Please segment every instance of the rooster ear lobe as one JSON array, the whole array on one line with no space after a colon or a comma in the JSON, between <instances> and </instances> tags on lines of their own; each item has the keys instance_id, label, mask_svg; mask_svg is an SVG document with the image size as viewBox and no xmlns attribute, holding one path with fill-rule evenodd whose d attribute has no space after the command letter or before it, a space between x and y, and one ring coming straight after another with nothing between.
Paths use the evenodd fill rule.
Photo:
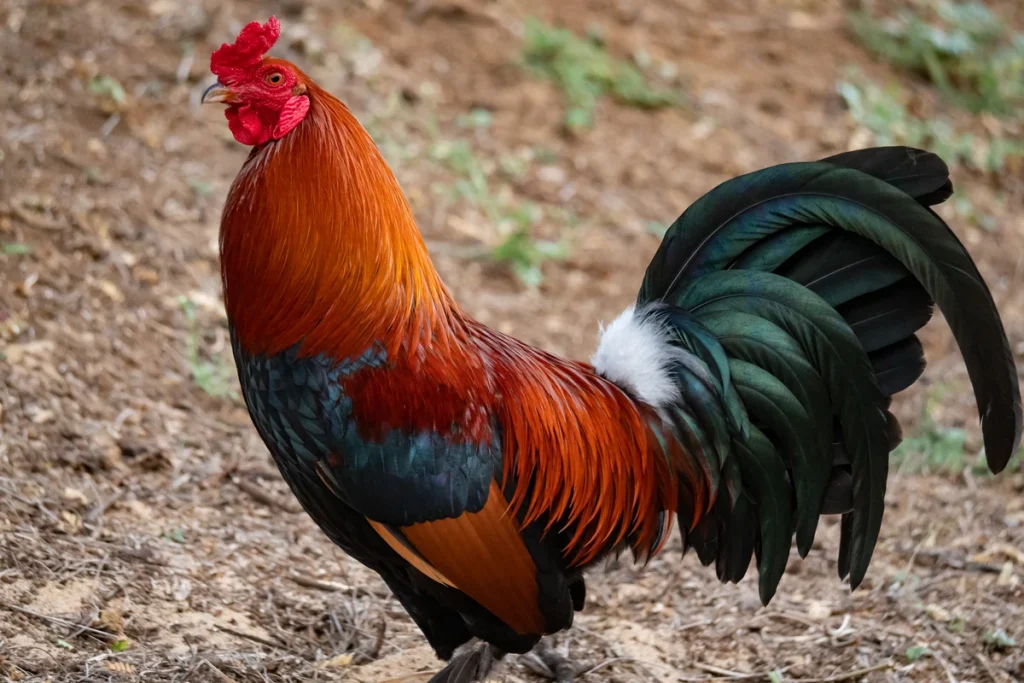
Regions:
<instances>
[{"instance_id":1,"label":"rooster ear lobe","mask_svg":"<svg viewBox=\"0 0 1024 683\"><path fill-rule=\"evenodd\" d=\"M286 103L282 109L277 123L274 128L272 134L274 139L279 139L295 128L307 115L310 105L309 97L304 96L293 96Z\"/></svg>"}]
</instances>

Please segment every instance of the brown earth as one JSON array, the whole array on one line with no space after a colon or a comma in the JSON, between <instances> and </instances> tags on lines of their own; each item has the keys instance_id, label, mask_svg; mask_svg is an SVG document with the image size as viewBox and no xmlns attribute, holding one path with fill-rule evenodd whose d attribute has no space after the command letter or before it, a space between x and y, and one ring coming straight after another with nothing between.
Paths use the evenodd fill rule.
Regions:
<instances>
[{"instance_id":1,"label":"brown earth","mask_svg":"<svg viewBox=\"0 0 1024 683\"><path fill-rule=\"evenodd\" d=\"M761 166L824 155L866 142L836 96L835 83L851 63L881 82L901 78L921 112L941 112L968 130L992 124L948 109L927 88L872 61L847 35L838 0L647 0L317 2L5 0L0 18L0 245L0 288L0 677L18 681L192 681L421 680L439 664L383 583L328 543L290 498L236 395L219 292L216 240L220 204L246 151L232 140L219 112L198 105L211 51L245 22L277 11L286 28L277 52L295 59L371 126L409 193L441 273L467 309L485 322L564 355L586 358L598 327L630 301L658 241L651 222L663 225L715 183ZM589 607L560 642L594 681L1024 681L1024 473L976 477L970 465L979 446L976 414L962 362L940 320L925 334L931 363L923 381L899 401L910 434L927 406L931 428L966 428L968 465L947 476L895 473L890 480L886 525L865 585L853 594L835 577L838 527L826 519L809 559L794 560L771 606L760 608L753 578L726 587L675 543L645 569L616 563L592 573ZM650 113L604 101L592 129L575 138L562 134L562 95L517 66L522 18L533 15L582 31L598 23L612 53L625 58L641 47L654 61L675 63L689 105ZM995 220L987 231L943 208L992 286L1015 349L1023 344L1024 177L1019 169L997 177L957 171L960 192ZM544 263L541 286L532 290L478 254L501 241L500 227L486 209L450 199L454 176L431 152L458 139L470 143L496 196L545 208L535 236L569 239L569 258ZM513 658L495 680L539 681L522 660ZM475 131L458 118L475 107L490 110L494 125ZM1015 27L1024 28L1024 9L1011 0L999 7ZM999 629L1018 644L998 647L991 638ZM490 170L515 163L526 169L516 174Z\"/></svg>"}]
</instances>

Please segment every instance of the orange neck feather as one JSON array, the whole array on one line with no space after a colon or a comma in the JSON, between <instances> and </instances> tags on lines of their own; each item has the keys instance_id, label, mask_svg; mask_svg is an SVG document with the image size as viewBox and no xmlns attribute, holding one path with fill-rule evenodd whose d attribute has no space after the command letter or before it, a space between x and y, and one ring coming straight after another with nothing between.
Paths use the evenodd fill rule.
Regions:
<instances>
[{"instance_id":1,"label":"orange neck feather","mask_svg":"<svg viewBox=\"0 0 1024 683\"><path fill-rule=\"evenodd\" d=\"M302 354L328 353L339 360L366 351L374 342L383 343L392 357L401 343L413 354L423 340L446 344L448 327L444 320L456 307L432 265L407 200L372 139L343 103L311 83L308 93L311 104L307 119L283 139L254 148L230 190L221 223L221 259L226 309L242 347L249 352L274 354L302 342Z\"/></svg>"}]
</instances>

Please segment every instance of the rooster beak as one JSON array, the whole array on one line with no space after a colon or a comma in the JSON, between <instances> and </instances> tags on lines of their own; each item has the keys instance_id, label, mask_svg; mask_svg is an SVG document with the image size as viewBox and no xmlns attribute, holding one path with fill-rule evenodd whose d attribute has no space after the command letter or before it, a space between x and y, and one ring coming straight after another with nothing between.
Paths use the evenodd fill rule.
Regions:
<instances>
[{"instance_id":1,"label":"rooster beak","mask_svg":"<svg viewBox=\"0 0 1024 683\"><path fill-rule=\"evenodd\" d=\"M202 104L209 103L223 103L230 104L237 101L236 94L229 88L218 81L206 89L202 95L200 100Z\"/></svg>"}]
</instances>

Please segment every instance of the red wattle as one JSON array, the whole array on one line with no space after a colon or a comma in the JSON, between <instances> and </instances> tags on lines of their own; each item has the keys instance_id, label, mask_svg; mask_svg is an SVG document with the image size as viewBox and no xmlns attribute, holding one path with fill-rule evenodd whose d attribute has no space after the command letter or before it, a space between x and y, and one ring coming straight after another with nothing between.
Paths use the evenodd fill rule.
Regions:
<instances>
[{"instance_id":1,"label":"red wattle","mask_svg":"<svg viewBox=\"0 0 1024 683\"><path fill-rule=\"evenodd\" d=\"M279 139L295 128L307 115L310 103L306 96L294 96L289 98L279 112L261 111L249 105L231 105L224 111L231 131L236 140L242 144L252 146L263 144L272 140Z\"/></svg>"},{"instance_id":2,"label":"red wattle","mask_svg":"<svg viewBox=\"0 0 1024 683\"><path fill-rule=\"evenodd\" d=\"M253 146L261 144L270 139L269 129L261 120L255 109L248 105L230 106L224 110L231 131L236 140L242 144Z\"/></svg>"}]
</instances>

